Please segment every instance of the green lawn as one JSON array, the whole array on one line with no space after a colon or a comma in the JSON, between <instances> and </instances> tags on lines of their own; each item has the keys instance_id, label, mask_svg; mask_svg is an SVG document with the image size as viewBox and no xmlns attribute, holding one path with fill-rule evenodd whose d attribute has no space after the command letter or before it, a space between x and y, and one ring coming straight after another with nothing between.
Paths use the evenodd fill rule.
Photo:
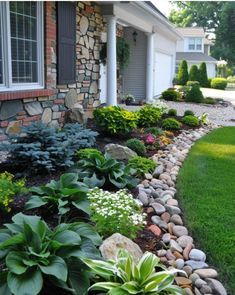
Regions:
<instances>
[{"instance_id":1,"label":"green lawn","mask_svg":"<svg viewBox=\"0 0 235 295\"><path fill-rule=\"evenodd\" d=\"M209 134L205 136L194 145L190 152L188 157L184 163L179 175L177 185L179 201L183 210L186 223L194 238L196 245L202 249L206 253L210 265L216 267L220 275L219 278L226 287L231 295L234 294L235 286L235 127L225 127L213 131Z\"/></svg>"}]
</instances>

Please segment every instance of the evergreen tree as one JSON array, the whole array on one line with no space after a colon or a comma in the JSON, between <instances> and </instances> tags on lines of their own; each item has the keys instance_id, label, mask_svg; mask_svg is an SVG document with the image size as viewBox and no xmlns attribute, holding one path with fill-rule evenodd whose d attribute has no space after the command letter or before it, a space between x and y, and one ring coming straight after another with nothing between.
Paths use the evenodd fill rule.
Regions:
<instances>
[{"instance_id":1,"label":"evergreen tree","mask_svg":"<svg viewBox=\"0 0 235 295\"><path fill-rule=\"evenodd\" d=\"M199 81L201 86L204 87L208 87L209 83L207 74L207 70L205 62L202 62L199 67L199 79L200 79Z\"/></svg>"},{"instance_id":2,"label":"evergreen tree","mask_svg":"<svg viewBox=\"0 0 235 295\"><path fill-rule=\"evenodd\" d=\"M186 85L186 84L188 80L188 67L187 62L186 60L182 60L179 67L179 71L177 76L178 84L181 85Z\"/></svg>"},{"instance_id":3,"label":"evergreen tree","mask_svg":"<svg viewBox=\"0 0 235 295\"><path fill-rule=\"evenodd\" d=\"M189 76L189 81L196 81L200 82L199 71L197 66L196 65L192 65L190 69Z\"/></svg>"}]
</instances>

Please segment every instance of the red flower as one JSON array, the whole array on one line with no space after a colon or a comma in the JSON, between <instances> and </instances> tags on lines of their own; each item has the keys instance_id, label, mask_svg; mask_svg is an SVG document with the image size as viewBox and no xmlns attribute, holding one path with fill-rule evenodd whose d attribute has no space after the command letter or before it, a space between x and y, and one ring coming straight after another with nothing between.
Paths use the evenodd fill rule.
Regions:
<instances>
[{"instance_id":1,"label":"red flower","mask_svg":"<svg viewBox=\"0 0 235 295\"><path fill-rule=\"evenodd\" d=\"M145 140L147 144L154 144L156 139L154 135L150 134L147 134L146 139Z\"/></svg>"}]
</instances>

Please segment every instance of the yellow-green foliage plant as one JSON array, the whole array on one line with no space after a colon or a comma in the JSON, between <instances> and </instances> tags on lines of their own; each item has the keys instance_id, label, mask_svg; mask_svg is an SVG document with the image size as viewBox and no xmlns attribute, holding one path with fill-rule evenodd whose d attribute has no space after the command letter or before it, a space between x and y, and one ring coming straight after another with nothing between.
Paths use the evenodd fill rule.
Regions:
<instances>
[{"instance_id":1,"label":"yellow-green foliage plant","mask_svg":"<svg viewBox=\"0 0 235 295\"><path fill-rule=\"evenodd\" d=\"M160 295L181 295L185 294L184 290L177 286L173 285L174 281L174 275L178 272L185 272L174 269L168 270L159 263L160 259L152 253L148 252L145 253L137 264L134 261L132 256L124 249L120 249L118 253L116 261L112 260L104 261L99 260L83 259L83 261L91 270L95 274L100 278L98 282L91 286L88 290L98 290L99 292L103 292L109 295L127 295L131 294ZM156 267L163 270L156 272Z\"/></svg>"},{"instance_id":2,"label":"yellow-green foliage plant","mask_svg":"<svg viewBox=\"0 0 235 295\"><path fill-rule=\"evenodd\" d=\"M7 172L3 172L5 173L0 173L0 209L2 209L7 212L10 212L11 208L10 209L10 205L13 201L13 199L16 194L26 192L27 190L25 186L25 180L23 179L19 179L21 180L14 181L14 175Z\"/></svg>"},{"instance_id":3,"label":"yellow-green foliage plant","mask_svg":"<svg viewBox=\"0 0 235 295\"><path fill-rule=\"evenodd\" d=\"M137 113L126 110L117 106L110 106L106 107L97 109L93 112L95 122L102 130L110 134L127 134L137 127L138 114Z\"/></svg>"}]
</instances>

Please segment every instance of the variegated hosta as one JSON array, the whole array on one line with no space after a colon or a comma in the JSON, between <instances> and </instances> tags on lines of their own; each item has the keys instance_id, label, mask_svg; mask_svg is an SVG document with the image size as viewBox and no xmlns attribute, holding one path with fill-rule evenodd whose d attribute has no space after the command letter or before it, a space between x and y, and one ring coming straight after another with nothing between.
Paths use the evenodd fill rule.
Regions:
<instances>
[{"instance_id":1,"label":"variegated hosta","mask_svg":"<svg viewBox=\"0 0 235 295\"><path fill-rule=\"evenodd\" d=\"M88 265L95 274L104 279L104 281L96 283L91 286L89 290L94 290L103 291L110 295L146 294L153 294L158 295L162 294L180 295L185 294L183 289L177 286L173 285L174 279L174 274L182 271L174 269L168 270L163 266L159 264L160 259L150 252L146 252L141 259L138 264L136 264L130 254L125 250L121 249L118 254L117 261L110 260L108 261L104 261L87 259L83 259L84 263ZM163 269L157 273L155 267Z\"/></svg>"}]
</instances>

